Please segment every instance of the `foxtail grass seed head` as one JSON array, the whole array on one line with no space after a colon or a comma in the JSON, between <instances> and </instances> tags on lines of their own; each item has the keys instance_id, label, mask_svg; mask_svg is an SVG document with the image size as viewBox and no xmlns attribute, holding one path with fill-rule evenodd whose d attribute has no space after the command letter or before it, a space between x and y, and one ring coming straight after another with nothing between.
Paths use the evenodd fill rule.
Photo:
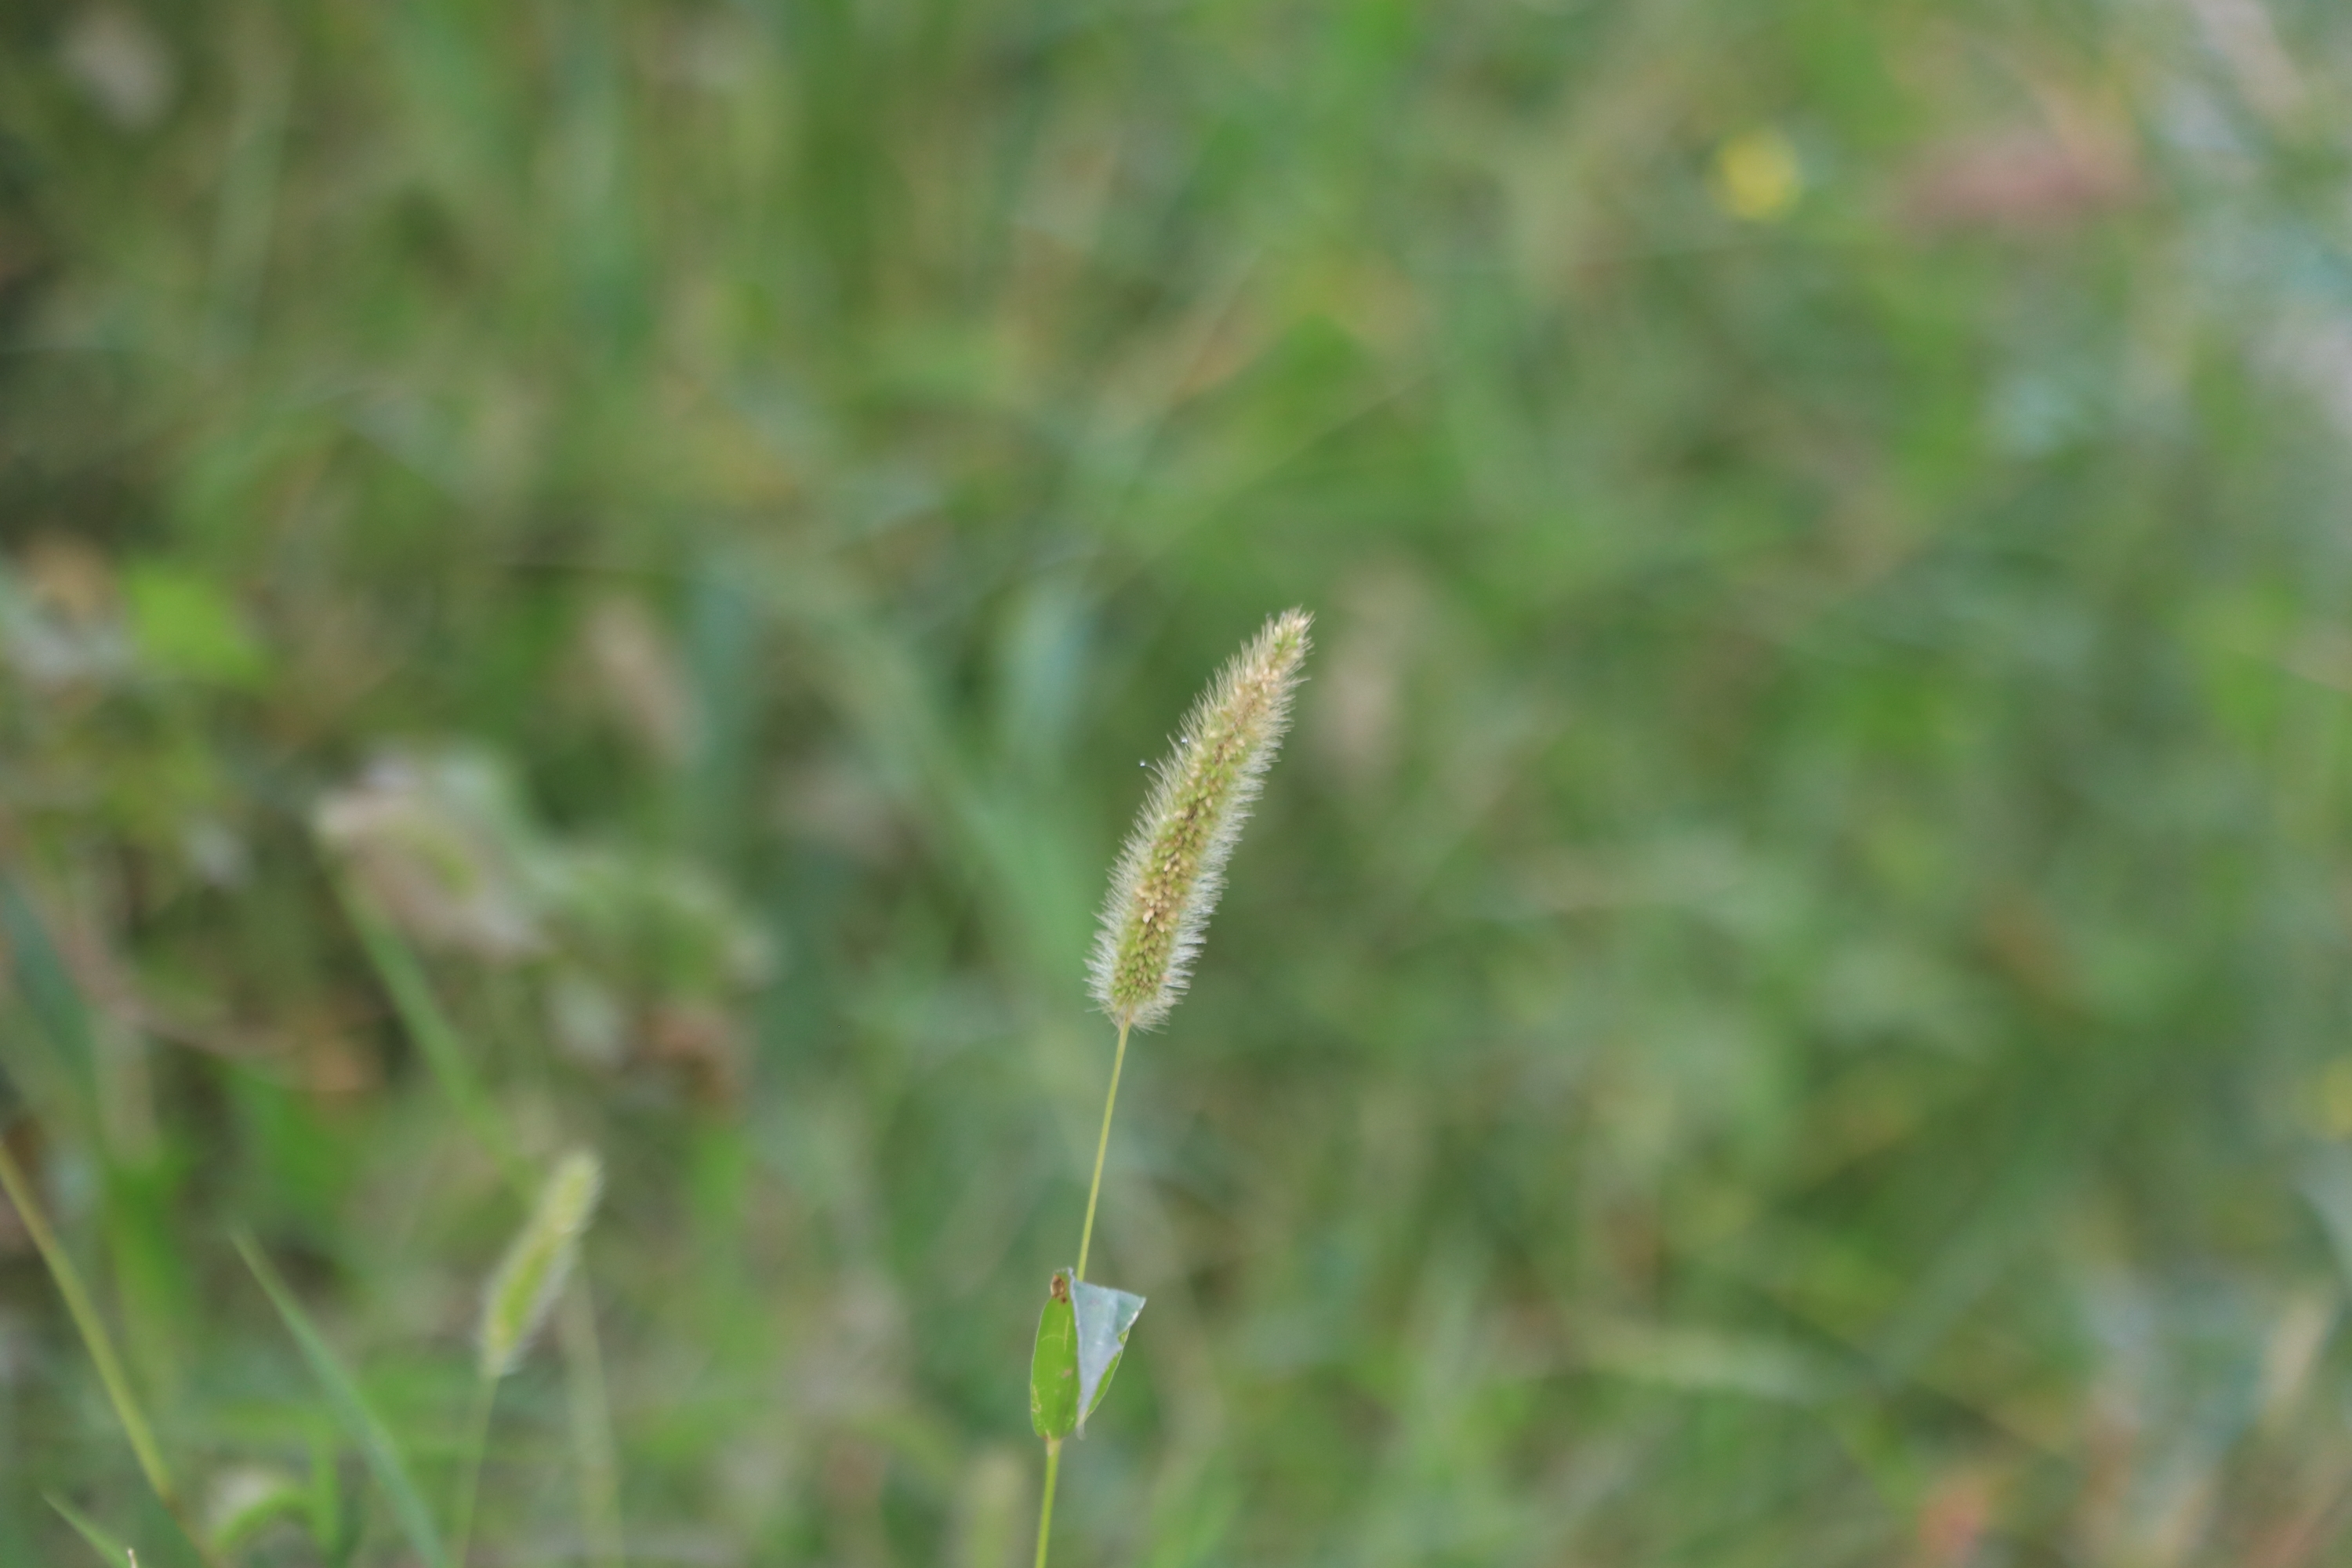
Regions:
<instances>
[{"instance_id":1,"label":"foxtail grass seed head","mask_svg":"<svg viewBox=\"0 0 2352 1568\"><path fill-rule=\"evenodd\" d=\"M526 1225L509 1247L488 1285L479 1331L479 1372L486 1380L502 1378L513 1371L545 1322L575 1263L580 1239L598 1201L602 1182L601 1165L594 1153L575 1150L561 1158L551 1170Z\"/></svg>"},{"instance_id":2,"label":"foxtail grass seed head","mask_svg":"<svg viewBox=\"0 0 2352 1568\"><path fill-rule=\"evenodd\" d=\"M1173 751L1160 764L1150 796L1115 868L1091 965L1093 997L1123 1027L1151 1028L1164 1017L1184 988L1209 916L1222 889L1223 868L1287 724L1291 700L1309 644L1310 615L1295 608L1269 620L1255 640L1225 666L1189 714Z\"/></svg>"}]
</instances>

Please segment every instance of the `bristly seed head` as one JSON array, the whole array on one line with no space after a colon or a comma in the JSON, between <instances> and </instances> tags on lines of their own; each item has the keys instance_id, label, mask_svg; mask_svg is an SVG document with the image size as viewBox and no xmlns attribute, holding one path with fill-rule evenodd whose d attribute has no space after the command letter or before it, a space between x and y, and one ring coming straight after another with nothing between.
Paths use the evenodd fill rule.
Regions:
<instances>
[{"instance_id":1,"label":"bristly seed head","mask_svg":"<svg viewBox=\"0 0 2352 1568\"><path fill-rule=\"evenodd\" d=\"M487 1289L479 1332L479 1372L485 1379L503 1378L514 1370L546 1321L574 1265L580 1238L601 1196L602 1167L594 1153L575 1150L556 1162L526 1224L506 1253Z\"/></svg>"},{"instance_id":2,"label":"bristly seed head","mask_svg":"<svg viewBox=\"0 0 2352 1568\"><path fill-rule=\"evenodd\" d=\"M1255 640L1227 664L1188 715L1175 748L1160 765L1152 790L1115 868L1090 969L1094 999L1123 1027L1150 1028L1163 1018L1183 989L1210 914L1222 889L1223 868L1287 723L1291 700L1308 647L1311 616L1294 608L1269 620Z\"/></svg>"}]
</instances>

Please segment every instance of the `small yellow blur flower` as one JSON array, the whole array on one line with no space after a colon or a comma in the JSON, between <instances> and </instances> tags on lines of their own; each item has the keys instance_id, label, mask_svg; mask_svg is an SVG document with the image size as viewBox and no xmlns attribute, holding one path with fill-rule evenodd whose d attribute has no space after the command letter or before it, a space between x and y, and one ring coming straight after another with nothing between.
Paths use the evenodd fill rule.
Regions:
<instances>
[{"instance_id":1,"label":"small yellow blur flower","mask_svg":"<svg viewBox=\"0 0 2352 1568\"><path fill-rule=\"evenodd\" d=\"M1787 215L1803 190L1802 171L1794 147L1784 133L1769 126L1746 132L1725 142L1717 151L1710 172L1709 189L1718 206L1730 216L1750 222L1775 222Z\"/></svg>"}]
</instances>

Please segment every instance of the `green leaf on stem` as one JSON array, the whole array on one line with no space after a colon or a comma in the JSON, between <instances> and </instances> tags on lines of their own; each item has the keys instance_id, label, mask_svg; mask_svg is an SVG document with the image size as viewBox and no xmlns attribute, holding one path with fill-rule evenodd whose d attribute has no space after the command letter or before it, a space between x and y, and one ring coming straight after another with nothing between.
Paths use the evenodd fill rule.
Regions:
<instances>
[{"instance_id":1,"label":"green leaf on stem","mask_svg":"<svg viewBox=\"0 0 2352 1568\"><path fill-rule=\"evenodd\" d=\"M1057 1270L1050 1282L1048 1299L1041 1313L1034 1347L1030 1396L1034 1428L1038 1436L1053 1443L1067 1436L1076 1428L1077 1414L1077 1364L1076 1321L1069 1287L1069 1270Z\"/></svg>"},{"instance_id":2,"label":"green leaf on stem","mask_svg":"<svg viewBox=\"0 0 2352 1568\"><path fill-rule=\"evenodd\" d=\"M1099 1405L1119 1363L1129 1331L1144 1305L1143 1297L1074 1279L1072 1270L1061 1269L1053 1278L1038 1327L1033 1356L1031 1399L1034 1428L1042 1438L1058 1439L1075 1431L1083 1437L1085 1421Z\"/></svg>"}]
</instances>

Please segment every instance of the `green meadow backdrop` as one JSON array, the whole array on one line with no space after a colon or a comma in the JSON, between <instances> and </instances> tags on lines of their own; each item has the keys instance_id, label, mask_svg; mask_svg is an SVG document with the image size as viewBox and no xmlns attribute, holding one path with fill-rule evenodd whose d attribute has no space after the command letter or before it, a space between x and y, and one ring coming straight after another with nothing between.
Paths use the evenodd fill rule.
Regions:
<instances>
[{"instance_id":1,"label":"green meadow backdrop","mask_svg":"<svg viewBox=\"0 0 2352 1568\"><path fill-rule=\"evenodd\" d=\"M1192 692L1271 612L1317 613L1307 685L1185 1005L1129 1053L1092 1275L1150 1297L1112 1396L1063 1462L1055 1562L1079 1565L2318 1565L2352 1519L2352 1347L2339 1343L2352 1197L2352 10L2312 0L18 0L0 18L0 1035L8 1148L87 1289L187 1516L222 1568L425 1564L465 1468L482 1285L563 1150L601 1154L604 1189L566 1306L498 1393L472 1552L476 1564L1026 1564L1041 1463L1025 1409L1030 1333L1076 1236L1111 1043L1083 971L1108 859ZM25 1218L0 1205L0 1563L103 1562L67 1515L163 1568L200 1561L155 1499Z\"/></svg>"}]
</instances>

